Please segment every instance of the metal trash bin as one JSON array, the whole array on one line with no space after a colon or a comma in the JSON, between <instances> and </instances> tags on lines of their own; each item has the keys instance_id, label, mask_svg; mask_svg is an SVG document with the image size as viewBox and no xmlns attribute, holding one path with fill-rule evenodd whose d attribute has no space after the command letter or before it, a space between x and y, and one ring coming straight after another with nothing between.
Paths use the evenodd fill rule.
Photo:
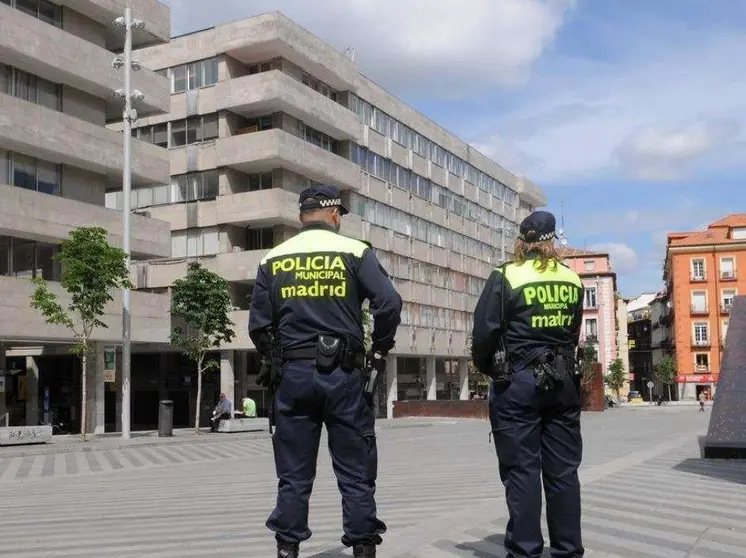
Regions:
<instances>
[{"instance_id":1,"label":"metal trash bin","mask_svg":"<svg viewBox=\"0 0 746 558\"><path fill-rule=\"evenodd\" d=\"M169 400L160 401L158 419L158 436L160 437L173 436L173 401Z\"/></svg>"}]
</instances>

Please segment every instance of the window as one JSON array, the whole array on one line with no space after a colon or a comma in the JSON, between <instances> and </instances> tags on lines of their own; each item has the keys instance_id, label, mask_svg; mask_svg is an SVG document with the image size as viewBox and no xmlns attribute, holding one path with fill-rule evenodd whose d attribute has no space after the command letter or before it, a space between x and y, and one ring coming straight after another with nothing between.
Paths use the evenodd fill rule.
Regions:
<instances>
[{"instance_id":1,"label":"window","mask_svg":"<svg viewBox=\"0 0 746 558\"><path fill-rule=\"evenodd\" d=\"M695 356L695 364L697 372L703 372L709 370L709 353L696 353Z\"/></svg>"},{"instance_id":2,"label":"window","mask_svg":"<svg viewBox=\"0 0 746 558\"><path fill-rule=\"evenodd\" d=\"M16 8L26 14L39 19L57 27L61 27L61 10L60 6L46 0L0 0L3 3Z\"/></svg>"},{"instance_id":3,"label":"window","mask_svg":"<svg viewBox=\"0 0 746 558\"><path fill-rule=\"evenodd\" d=\"M705 263L703 259L697 259L691 261L692 269L691 268L692 275L692 279L695 280L700 281L705 279Z\"/></svg>"},{"instance_id":4,"label":"window","mask_svg":"<svg viewBox=\"0 0 746 558\"><path fill-rule=\"evenodd\" d=\"M597 293L595 287L585 288L584 304L584 308L593 309L597 308Z\"/></svg>"},{"instance_id":5,"label":"window","mask_svg":"<svg viewBox=\"0 0 746 558\"><path fill-rule=\"evenodd\" d=\"M707 312L707 299L705 291L694 291L691 295L691 299L692 311L699 313Z\"/></svg>"},{"instance_id":6,"label":"window","mask_svg":"<svg viewBox=\"0 0 746 558\"><path fill-rule=\"evenodd\" d=\"M585 337L587 341L594 341L598 339L598 320L595 318L585 320Z\"/></svg>"},{"instance_id":7,"label":"window","mask_svg":"<svg viewBox=\"0 0 746 558\"><path fill-rule=\"evenodd\" d=\"M36 190L36 161L34 158L18 154L14 154L13 161L13 184L18 187L32 190Z\"/></svg>"},{"instance_id":8,"label":"window","mask_svg":"<svg viewBox=\"0 0 746 558\"><path fill-rule=\"evenodd\" d=\"M176 93L199 88L215 84L218 80L218 58L211 58L205 60L177 66L171 68L167 70L165 75L171 75L171 92Z\"/></svg>"},{"instance_id":9,"label":"window","mask_svg":"<svg viewBox=\"0 0 746 558\"><path fill-rule=\"evenodd\" d=\"M733 304L733 301L737 293L735 289L722 290L722 309L727 312L730 312Z\"/></svg>"},{"instance_id":10,"label":"window","mask_svg":"<svg viewBox=\"0 0 746 558\"><path fill-rule=\"evenodd\" d=\"M271 172L268 173L254 174L248 176L248 191L253 192L272 188L272 178L273 176Z\"/></svg>"},{"instance_id":11,"label":"window","mask_svg":"<svg viewBox=\"0 0 746 558\"><path fill-rule=\"evenodd\" d=\"M23 71L0 63L0 92L12 95L25 101L37 104L56 111L61 111L61 89L60 85Z\"/></svg>"},{"instance_id":12,"label":"window","mask_svg":"<svg viewBox=\"0 0 746 558\"><path fill-rule=\"evenodd\" d=\"M709 340L708 331L708 324L703 322L694 324L694 344L697 345L703 346L707 345Z\"/></svg>"},{"instance_id":13,"label":"window","mask_svg":"<svg viewBox=\"0 0 746 558\"><path fill-rule=\"evenodd\" d=\"M10 160L8 152L0 149L0 184L10 184L10 176L9 172Z\"/></svg>"},{"instance_id":14,"label":"window","mask_svg":"<svg viewBox=\"0 0 746 558\"><path fill-rule=\"evenodd\" d=\"M219 174L217 170L208 171L184 174L172 177L172 198L174 202L185 202L214 198L218 196L219 190Z\"/></svg>"},{"instance_id":15,"label":"window","mask_svg":"<svg viewBox=\"0 0 746 558\"><path fill-rule=\"evenodd\" d=\"M324 133L319 131L300 122L299 125L299 131L302 138L306 141L333 153L338 154L339 152L339 148L338 141ZM386 173L387 177L387 181L389 180L390 170Z\"/></svg>"},{"instance_id":16,"label":"window","mask_svg":"<svg viewBox=\"0 0 746 558\"><path fill-rule=\"evenodd\" d=\"M208 228L183 230L172 233L172 257L192 257L217 254L219 251L219 239L217 226Z\"/></svg>"},{"instance_id":17,"label":"window","mask_svg":"<svg viewBox=\"0 0 746 558\"><path fill-rule=\"evenodd\" d=\"M726 338L729 324L729 320L723 320L722 325L722 336L723 342Z\"/></svg>"},{"instance_id":18,"label":"window","mask_svg":"<svg viewBox=\"0 0 746 558\"><path fill-rule=\"evenodd\" d=\"M588 260L584 262L584 267L586 271L594 271L595 269L595 263L597 263L593 260Z\"/></svg>"},{"instance_id":19,"label":"window","mask_svg":"<svg viewBox=\"0 0 746 558\"><path fill-rule=\"evenodd\" d=\"M274 230L271 226L266 228L255 229L247 228L246 233L246 250L256 250L269 249L274 246Z\"/></svg>"},{"instance_id":20,"label":"window","mask_svg":"<svg viewBox=\"0 0 746 558\"><path fill-rule=\"evenodd\" d=\"M735 261L733 257L727 257L725 258L721 258L720 262L721 276L722 279L731 279L735 278Z\"/></svg>"},{"instance_id":21,"label":"window","mask_svg":"<svg viewBox=\"0 0 746 558\"><path fill-rule=\"evenodd\" d=\"M218 137L218 117L217 112L209 115L190 117L186 119L174 121L170 123L171 131L171 140L170 147L180 147L186 145L197 143L214 139ZM142 138L148 141L154 141L157 139L162 142L164 132L163 128L154 129L152 137L147 129L141 127L138 137L143 134Z\"/></svg>"},{"instance_id":22,"label":"window","mask_svg":"<svg viewBox=\"0 0 746 558\"><path fill-rule=\"evenodd\" d=\"M52 281L58 281L60 277L61 266L54 258L59 250L59 246L24 239L2 236L0 240L0 275L6 276L30 278L39 277Z\"/></svg>"},{"instance_id":23,"label":"window","mask_svg":"<svg viewBox=\"0 0 746 558\"><path fill-rule=\"evenodd\" d=\"M732 229L731 238L734 239L746 239L746 227L737 227L739 228L734 228Z\"/></svg>"},{"instance_id":24,"label":"window","mask_svg":"<svg viewBox=\"0 0 746 558\"><path fill-rule=\"evenodd\" d=\"M60 179L60 172L59 165L43 161L38 161L37 166L37 191L47 194L54 195L59 195Z\"/></svg>"}]
</instances>

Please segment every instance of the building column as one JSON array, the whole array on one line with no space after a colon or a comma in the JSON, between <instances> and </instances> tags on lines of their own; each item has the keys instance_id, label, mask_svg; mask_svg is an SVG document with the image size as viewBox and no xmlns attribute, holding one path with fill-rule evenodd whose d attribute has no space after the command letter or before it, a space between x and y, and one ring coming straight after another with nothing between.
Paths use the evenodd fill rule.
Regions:
<instances>
[{"instance_id":1,"label":"building column","mask_svg":"<svg viewBox=\"0 0 746 558\"><path fill-rule=\"evenodd\" d=\"M5 374L5 370L7 365L5 347L0 343L0 428L5 426L4 414L7 412L6 402L7 380Z\"/></svg>"},{"instance_id":2,"label":"building column","mask_svg":"<svg viewBox=\"0 0 746 558\"><path fill-rule=\"evenodd\" d=\"M32 356L26 357L26 426L38 425L39 421L39 370L37 360Z\"/></svg>"},{"instance_id":3,"label":"building column","mask_svg":"<svg viewBox=\"0 0 746 558\"><path fill-rule=\"evenodd\" d=\"M167 386L167 380L169 369L169 353L165 352L159 354L159 400L167 400L169 396Z\"/></svg>"},{"instance_id":4,"label":"building column","mask_svg":"<svg viewBox=\"0 0 746 558\"><path fill-rule=\"evenodd\" d=\"M116 367L114 387L115 394L115 432L122 433L122 369L123 371L122 362L122 348L118 347L116 351Z\"/></svg>"},{"instance_id":5,"label":"building column","mask_svg":"<svg viewBox=\"0 0 746 558\"><path fill-rule=\"evenodd\" d=\"M249 382L248 381L248 376L247 365L248 355L246 351L237 351L235 354L235 372L238 378L237 385L237 392L235 395L237 399L235 403L236 408L241 409L242 404L240 402L247 394Z\"/></svg>"},{"instance_id":6,"label":"building column","mask_svg":"<svg viewBox=\"0 0 746 558\"><path fill-rule=\"evenodd\" d=\"M394 403L398 398L397 364L397 357L391 354L387 356L386 371L386 383L387 405L387 418L390 419L394 418Z\"/></svg>"},{"instance_id":7,"label":"building column","mask_svg":"<svg viewBox=\"0 0 746 558\"><path fill-rule=\"evenodd\" d=\"M427 400L437 400L436 368L435 357L429 356L425 357L426 361L426 380Z\"/></svg>"},{"instance_id":8,"label":"building column","mask_svg":"<svg viewBox=\"0 0 746 558\"><path fill-rule=\"evenodd\" d=\"M235 398L235 385L234 362L235 351L221 351L220 356L220 391L225 394L235 410L237 405Z\"/></svg>"},{"instance_id":9,"label":"building column","mask_svg":"<svg viewBox=\"0 0 746 558\"><path fill-rule=\"evenodd\" d=\"M105 400L104 363L104 345L101 343L93 343L92 350L87 359L87 397L86 403L87 409L86 416L86 431L90 434L99 435L105 433L105 414L104 410Z\"/></svg>"},{"instance_id":10,"label":"building column","mask_svg":"<svg viewBox=\"0 0 746 558\"><path fill-rule=\"evenodd\" d=\"M459 375L460 389L460 400L469 400L469 378L468 359L464 358L460 358L458 362Z\"/></svg>"}]
</instances>

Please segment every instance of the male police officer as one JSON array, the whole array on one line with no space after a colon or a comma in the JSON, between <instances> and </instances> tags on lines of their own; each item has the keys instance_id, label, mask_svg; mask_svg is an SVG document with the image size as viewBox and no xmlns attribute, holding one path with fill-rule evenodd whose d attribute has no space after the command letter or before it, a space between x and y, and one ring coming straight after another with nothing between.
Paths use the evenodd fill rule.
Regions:
<instances>
[{"instance_id":1,"label":"male police officer","mask_svg":"<svg viewBox=\"0 0 746 558\"><path fill-rule=\"evenodd\" d=\"M271 250L259 266L252 300L249 323L250 336L262 356L276 355L273 373L265 365L258 381L276 385L276 380L267 379L281 369L281 379L274 398L276 426L272 441L279 484L276 508L267 521L267 527L276 533L279 558L297 558L300 542L312 536L308 526L308 502L314 481L322 423L326 425L334 469L343 501L343 544L353 547L354 556L373 557L387 526L376 517L375 484L377 473L377 451L374 426L375 413L369 397L364 397L364 368L365 354L361 304L368 298L374 319L373 346L368 356L369 360L375 355L376 367L381 370L384 356L393 348L395 335L399 324L402 301L368 244L338 234L341 216L347 213L336 188L323 185L304 190L300 197L301 233Z\"/></svg>"},{"instance_id":2,"label":"male police officer","mask_svg":"<svg viewBox=\"0 0 746 558\"><path fill-rule=\"evenodd\" d=\"M581 462L582 448L580 421L579 381L575 374L576 364L575 349L578 343L582 317L582 283L577 274L562 264L554 247L555 219L551 213L538 211L528 216L520 225L520 235L516 241L515 260L495 269L490 276L475 309L473 335L472 357L476 367L494 380L490 395L490 416L502 482L505 486L509 516L504 543L509 556L535 558L542 555L544 543L541 531L542 477L546 499L548 529L554 557L582 557L580 492L577 470ZM499 348L506 358L494 359Z\"/></svg>"}]
</instances>

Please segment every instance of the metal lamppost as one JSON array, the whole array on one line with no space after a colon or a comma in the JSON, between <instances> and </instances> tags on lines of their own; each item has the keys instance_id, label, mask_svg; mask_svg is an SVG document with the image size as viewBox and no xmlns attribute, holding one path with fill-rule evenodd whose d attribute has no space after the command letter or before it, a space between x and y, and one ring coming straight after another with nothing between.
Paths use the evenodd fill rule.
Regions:
<instances>
[{"instance_id":1,"label":"metal lamppost","mask_svg":"<svg viewBox=\"0 0 746 558\"><path fill-rule=\"evenodd\" d=\"M129 269L130 263L131 165L131 135L132 123L137 120L137 112L132 107L132 100L140 100L144 98L143 94L138 90L131 87L131 73L140 69L140 64L132 58L132 30L143 27L143 22L139 20L133 20L131 14L131 8L128 0L124 17L119 17L114 21L114 25L124 29L125 33L124 53L113 60L112 64L115 69L124 68L124 88L116 90L115 95L124 100L123 121L124 126L123 135L123 247L126 257L127 268ZM130 433L131 385L130 386L131 346L130 315L131 311L130 288L124 288L122 293L123 309L122 333L123 337L122 362L122 406L121 411L122 439L130 439Z\"/></svg>"}]
</instances>

